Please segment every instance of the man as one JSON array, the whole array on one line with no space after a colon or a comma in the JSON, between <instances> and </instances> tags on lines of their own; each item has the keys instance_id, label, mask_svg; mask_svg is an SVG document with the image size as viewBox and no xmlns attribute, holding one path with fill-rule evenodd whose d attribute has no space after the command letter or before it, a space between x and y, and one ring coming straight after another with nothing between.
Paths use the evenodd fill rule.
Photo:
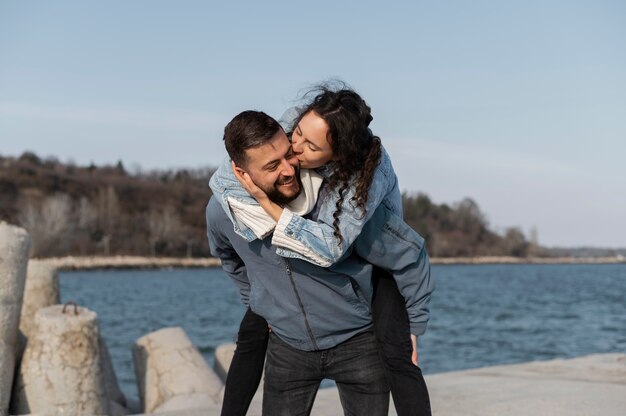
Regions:
<instances>
[{"instance_id":1,"label":"man","mask_svg":"<svg viewBox=\"0 0 626 416\"><path fill-rule=\"evenodd\" d=\"M426 253L419 247L416 256L416 234L402 235L412 232L397 226L399 219L381 208L376 211L355 243L353 251L330 269L322 268L301 260L278 257L270 237L249 242L235 233L229 215L213 197L207 208L208 237L212 253L221 258L223 267L238 286L244 304L267 320L272 329L268 346L263 409L264 414L309 414L321 378L335 379L346 414L386 415L388 411L389 389L379 357L373 333L370 308L371 294L371 263L393 271L399 287L424 309L424 314L416 319L425 326L427 315L426 304L432 290ZM236 116L225 129L225 141L230 157L275 203L284 204L299 196L300 190L297 160L286 135L276 121L263 113L249 111Z\"/></svg>"}]
</instances>

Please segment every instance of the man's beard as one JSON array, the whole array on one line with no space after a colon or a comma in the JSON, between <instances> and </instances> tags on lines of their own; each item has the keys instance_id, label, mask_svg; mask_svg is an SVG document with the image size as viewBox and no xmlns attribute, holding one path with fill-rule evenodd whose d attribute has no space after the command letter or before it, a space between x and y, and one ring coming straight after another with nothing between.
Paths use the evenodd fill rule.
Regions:
<instances>
[{"instance_id":1,"label":"man's beard","mask_svg":"<svg viewBox=\"0 0 626 416\"><path fill-rule=\"evenodd\" d=\"M298 191L293 195L285 195L279 191L276 184L270 189L262 189L267 195L270 200L277 204L282 206L287 204L297 198L300 193L302 189L302 184L299 172L297 172L294 176L298 184Z\"/></svg>"}]
</instances>

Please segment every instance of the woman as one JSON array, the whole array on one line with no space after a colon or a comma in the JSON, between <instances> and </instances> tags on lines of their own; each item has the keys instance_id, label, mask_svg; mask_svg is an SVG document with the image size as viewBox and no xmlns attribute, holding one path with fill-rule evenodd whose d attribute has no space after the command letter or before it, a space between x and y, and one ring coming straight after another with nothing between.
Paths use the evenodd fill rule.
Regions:
<instances>
[{"instance_id":1,"label":"woman","mask_svg":"<svg viewBox=\"0 0 626 416\"><path fill-rule=\"evenodd\" d=\"M232 171L223 165L211 180L211 186L232 216L240 234L246 238L262 238L273 232L272 243L279 247L277 253L282 256L299 258L324 267L331 267L345 254L377 207L382 203L398 216L402 215L401 196L391 163L378 138L367 128L372 120L369 107L356 92L346 89L335 91L322 87L320 92L298 115L286 130L291 132L292 148L300 162L305 191L295 204L281 206L271 201L266 194L253 183L249 176L234 166ZM381 270L375 269L373 277L375 288L372 309L375 330L398 415L419 415L430 414L428 395L420 370L417 366L416 337L410 334L409 322L403 298L393 278ZM249 310L241 324L236 354L228 376L222 415L244 414L260 380L267 339L267 323ZM325 193L322 204L317 204L317 222L302 217L312 209L318 192ZM233 174L246 192L232 179ZM320 192L322 177L326 182Z\"/></svg>"}]
</instances>

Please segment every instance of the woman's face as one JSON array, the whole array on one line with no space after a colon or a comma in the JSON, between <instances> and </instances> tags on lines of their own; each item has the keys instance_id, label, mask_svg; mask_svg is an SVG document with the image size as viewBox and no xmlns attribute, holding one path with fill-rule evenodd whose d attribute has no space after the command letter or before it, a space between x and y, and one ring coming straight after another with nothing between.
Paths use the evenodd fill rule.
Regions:
<instances>
[{"instance_id":1,"label":"woman's face","mask_svg":"<svg viewBox=\"0 0 626 416\"><path fill-rule=\"evenodd\" d=\"M292 147L295 154L299 161L301 167L310 169L319 167L326 164L333 159L333 152L328 138L329 129L327 124L315 111L311 111L304 116L296 126L292 134Z\"/></svg>"}]
</instances>

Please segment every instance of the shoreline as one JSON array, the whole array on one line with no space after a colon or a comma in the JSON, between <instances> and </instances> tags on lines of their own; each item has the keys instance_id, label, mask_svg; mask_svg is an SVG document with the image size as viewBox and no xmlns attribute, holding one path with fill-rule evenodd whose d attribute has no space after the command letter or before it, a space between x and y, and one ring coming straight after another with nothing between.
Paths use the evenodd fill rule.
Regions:
<instances>
[{"instance_id":1,"label":"shoreline","mask_svg":"<svg viewBox=\"0 0 626 416\"><path fill-rule=\"evenodd\" d=\"M214 258L144 257L140 256L67 256L65 257L43 258L34 260L47 262L62 271L94 270L101 269L151 269L174 268L199 268L220 267L220 259ZM626 257L621 256L609 257L530 257L524 258L512 257L483 256L475 257L430 258L430 263L434 265L473 265L496 264L583 264L626 264Z\"/></svg>"},{"instance_id":2,"label":"shoreline","mask_svg":"<svg viewBox=\"0 0 626 416\"><path fill-rule=\"evenodd\" d=\"M51 264L58 269L62 271L94 270L101 269L152 269L175 268L201 268L218 267L222 264L218 258L187 258L165 257L120 256L68 256L66 257L42 258L32 260L43 261Z\"/></svg>"},{"instance_id":3,"label":"shoreline","mask_svg":"<svg viewBox=\"0 0 626 416\"><path fill-rule=\"evenodd\" d=\"M439 258L431 258L431 264L626 264L626 257L622 256L602 257L523 257L501 256L479 256L477 257L461 257Z\"/></svg>"}]
</instances>

